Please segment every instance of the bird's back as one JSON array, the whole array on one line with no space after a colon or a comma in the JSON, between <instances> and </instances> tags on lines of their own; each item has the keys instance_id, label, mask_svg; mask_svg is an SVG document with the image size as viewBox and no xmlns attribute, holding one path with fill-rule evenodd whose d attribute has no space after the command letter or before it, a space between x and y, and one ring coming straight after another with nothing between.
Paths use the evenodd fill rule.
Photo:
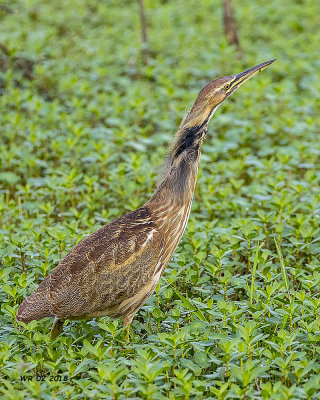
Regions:
<instances>
[{"instance_id":1,"label":"bird's back","mask_svg":"<svg viewBox=\"0 0 320 400\"><path fill-rule=\"evenodd\" d=\"M162 235L152 218L152 215L148 207L144 206L121 217L93 233L79 243L60 263L47 278L43 281L35 292L21 304L17 313L17 319L25 322L53 315L61 319L74 319L104 315L119 316L129 314L142 299L130 300L140 293L140 297L144 297L153 287L152 280L157 268L161 265L161 259L163 243Z\"/></svg>"}]
</instances>

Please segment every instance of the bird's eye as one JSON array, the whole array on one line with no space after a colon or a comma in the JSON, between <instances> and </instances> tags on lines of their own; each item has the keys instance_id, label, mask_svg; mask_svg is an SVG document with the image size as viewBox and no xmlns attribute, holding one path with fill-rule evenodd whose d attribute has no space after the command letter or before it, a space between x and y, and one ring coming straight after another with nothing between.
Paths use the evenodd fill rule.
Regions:
<instances>
[{"instance_id":1,"label":"bird's eye","mask_svg":"<svg viewBox=\"0 0 320 400\"><path fill-rule=\"evenodd\" d=\"M228 90L230 88L230 84L225 84L227 85L224 85L223 89L226 90Z\"/></svg>"}]
</instances>

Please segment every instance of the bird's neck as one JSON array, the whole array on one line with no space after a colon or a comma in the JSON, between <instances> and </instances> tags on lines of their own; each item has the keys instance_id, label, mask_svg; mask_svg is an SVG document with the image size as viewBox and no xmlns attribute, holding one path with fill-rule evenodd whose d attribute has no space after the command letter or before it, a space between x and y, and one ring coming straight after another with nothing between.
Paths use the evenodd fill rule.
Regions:
<instances>
[{"instance_id":1,"label":"bird's neck","mask_svg":"<svg viewBox=\"0 0 320 400\"><path fill-rule=\"evenodd\" d=\"M151 205L158 205L171 204L173 208L178 209L191 205L192 200L197 177L199 163L203 139L207 130L207 124L200 126L195 126L186 129L182 127L177 133L171 146L167 161L158 186L154 194L150 200Z\"/></svg>"},{"instance_id":2,"label":"bird's neck","mask_svg":"<svg viewBox=\"0 0 320 400\"><path fill-rule=\"evenodd\" d=\"M183 234L189 218L197 176L202 143L207 128L203 126L193 130L180 129L176 135L170 150L168 158L159 184L153 196L146 204L157 223L157 229L163 232L164 242L164 251L162 255L162 265L165 266L171 257Z\"/></svg>"},{"instance_id":3,"label":"bird's neck","mask_svg":"<svg viewBox=\"0 0 320 400\"><path fill-rule=\"evenodd\" d=\"M166 166L159 184L153 196L146 204L157 223L157 229L163 232L164 242L164 251L162 255L162 265L165 266L171 257L183 234L189 218L197 176L203 137L205 133L202 126L202 131L197 130L178 132L171 147Z\"/></svg>"}]
</instances>

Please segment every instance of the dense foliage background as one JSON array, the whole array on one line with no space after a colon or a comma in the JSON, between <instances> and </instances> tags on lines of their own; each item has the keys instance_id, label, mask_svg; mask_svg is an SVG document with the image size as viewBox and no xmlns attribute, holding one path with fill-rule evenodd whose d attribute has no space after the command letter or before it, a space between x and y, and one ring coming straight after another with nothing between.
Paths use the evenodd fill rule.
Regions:
<instances>
[{"instance_id":1,"label":"dense foliage background","mask_svg":"<svg viewBox=\"0 0 320 400\"><path fill-rule=\"evenodd\" d=\"M1 335L0 340L1 394L7 399L95 398L112 399L236 399L319 399L320 377L319 347L320 231L320 146L319 107L320 103L319 4L316 0L234 1L243 56L242 60L223 35L221 2L216 0L145 0L150 51L148 66L142 63L138 1L80 0L48 1L14 0L0 5L0 103L1 107L0 238ZM155 185L155 176L173 132L205 82L218 76L232 74L272 58L279 60L244 86L220 108L210 125L203 152L191 216L186 232L155 293L134 319L131 329L131 344L126 344L122 323L107 318L66 324L64 335L49 343L50 319L31 323L23 330L18 330L14 314L22 301L81 238L124 213L143 204L150 196ZM36 374L46 376L43 381L21 381Z\"/></svg>"}]
</instances>

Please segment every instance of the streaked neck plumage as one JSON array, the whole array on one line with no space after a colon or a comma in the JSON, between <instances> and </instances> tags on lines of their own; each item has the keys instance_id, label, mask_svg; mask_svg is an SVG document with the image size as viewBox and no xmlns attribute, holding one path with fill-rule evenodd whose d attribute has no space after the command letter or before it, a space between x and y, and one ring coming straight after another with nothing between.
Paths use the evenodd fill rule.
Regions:
<instances>
[{"instance_id":1,"label":"streaked neck plumage","mask_svg":"<svg viewBox=\"0 0 320 400\"><path fill-rule=\"evenodd\" d=\"M160 178L160 181L154 194L150 200L152 202L156 202L160 201L161 203L170 201L178 207L185 205L192 199L197 176L202 144L205 135L207 131L207 124L200 126L196 126L189 128L183 128L178 131L171 146L163 171Z\"/></svg>"},{"instance_id":2,"label":"streaked neck plumage","mask_svg":"<svg viewBox=\"0 0 320 400\"><path fill-rule=\"evenodd\" d=\"M166 265L178 244L185 230L190 214L193 196L196 183L202 145L205 136L207 132L207 126L217 107L205 113L201 112L200 104L196 102L193 107L183 120L173 140L157 187L152 197L145 205L151 212L155 221L157 221L157 228L163 233L164 241L164 254L162 254L162 265Z\"/></svg>"},{"instance_id":3,"label":"streaked neck plumage","mask_svg":"<svg viewBox=\"0 0 320 400\"><path fill-rule=\"evenodd\" d=\"M157 224L157 228L162 232L164 239L164 253L162 256L162 265L165 266L170 259L184 232L189 218L197 176L201 150L203 140L207 130L207 124L202 124L204 125L191 128L183 128L178 131L175 137L170 150L162 177L153 197L145 204L150 210Z\"/></svg>"},{"instance_id":4,"label":"streaked neck plumage","mask_svg":"<svg viewBox=\"0 0 320 400\"><path fill-rule=\"evenodd\" d=\"M205 136L207 132L208 124L214 113L218 107L216 107L207 114L205 118L198 117L198 111L194 106L189 113L187 113L180 126L172 142L167 159L164 165L163 171L160 176L159 183L155 192L150 201L151 205L159 202L161 204L171 201L178 207L188 204L192 199L197 178L198 169L202 145Z\"/></svg>"}]
</instances>

